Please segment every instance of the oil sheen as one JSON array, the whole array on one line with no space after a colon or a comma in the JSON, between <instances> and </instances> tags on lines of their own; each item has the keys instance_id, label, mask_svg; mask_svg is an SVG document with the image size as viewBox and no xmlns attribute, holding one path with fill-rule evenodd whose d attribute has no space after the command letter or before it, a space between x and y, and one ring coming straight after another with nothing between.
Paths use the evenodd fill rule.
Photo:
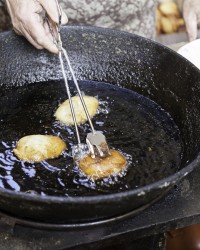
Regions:
<instances>
[{"instance_id":1,"label":"oil sheen","mask_svg":"<svg viewBox=\"0 0 200 250\"><path fill-rule=\"evenodd\" d=\"M43 195L66 196L86 196L110 193L116 193L140 187L159 180L172 174L178 170L181 160L182 145L179 130L169 114L164 111L159 105L149 99L130 90L124 89L110 84L87 81L79 81L80 87L84 94L97 97L100 102L100 106L97 113L92 120L96 130L102 131L106 137L110 147L120 151L126 158L128 162L128 167L119 176L115 177L105 178L101 180L92 181L79 170L78 166L75 166L71 155L72 147L77 143L75 135L74 127L65 126L56 121L53 115L59 104L67 99L66 93L63 81L53 81L44 83L36 83L32 85L6 90L0 94L0 188L9 189L19 192L37 193ZM32 134L46 134L59 136L67 145L66 151L58 158L35 164L24 162L17 159L13 153L13 148L15 148L17 141L24 136ZM85 142L86 134L91 131L87 123L79 127L81 142ZM70 84L72 95L77 95L72 83Z\"/></svg>"}]
</instances>

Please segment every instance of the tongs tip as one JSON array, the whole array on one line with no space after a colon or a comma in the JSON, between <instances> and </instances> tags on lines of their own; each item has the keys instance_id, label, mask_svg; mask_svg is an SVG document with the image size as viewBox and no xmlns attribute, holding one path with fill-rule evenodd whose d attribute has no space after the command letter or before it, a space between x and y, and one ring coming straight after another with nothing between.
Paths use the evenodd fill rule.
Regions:
<instances>
[{"instance_id":1,"label":"tongs tip","mask_svg":"<svg viewBox=\"0 0 200 250\"><path fill-rule=\"evenodd\" d=\"M107 143L106 138L101 131L96 131L93 133L88 133L87 135L86 142L88 146L92 158L99 157L103 158L109 156L110 154L109 148Z\"/></svg>"}]
</instances>

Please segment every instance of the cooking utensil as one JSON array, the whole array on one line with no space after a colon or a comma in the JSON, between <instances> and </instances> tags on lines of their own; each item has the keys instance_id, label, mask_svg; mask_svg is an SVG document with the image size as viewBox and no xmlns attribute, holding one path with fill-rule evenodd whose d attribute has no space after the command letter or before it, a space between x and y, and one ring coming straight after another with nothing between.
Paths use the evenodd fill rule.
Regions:
<instances>
[{"instance_id":1,"label":"cooking utensil","mask_svg":"<svg viewBox=\"0 0 200 250\"><path fill-rule=\"evenodd\" d=\"M81 157L81 155L84 155L86 150L84 144L81 143L80 136L76 119L73 103L67 78L65 71L64 60L66 61L73 79L73 81L75 85L83 107L85 113L90 126L92 132L87 134L86 141L90 153L92 158L95 158L95 156L104 157L110 155L109 148L107 143L106 138L102 133L101 131L95 131L92 121L91 121L89 113L83 97L79 87L79 85L73 69L71 65L67 51L63 47L62 38L61 40L62 16L62 12L59 4L57 0L55 0L57 5L59 20L58 24L56 26L57 34L55 34L55 33L50 21L49 22L48 16L46 19L55 44L57 45L59 52L59 58L63 76L68 97L72 116L75 127L75 128L77 139L78 144L74 147L72 152L75 159Z\"/></svg>"},{"instance_id":2,"label":"cooking utensil","mask_svg":"<svg viewBox=\"0 0 200 250\"><path fill-rule=\"evenodd\" d=\"M160 180L139 188L117 193L94 196L72 197L44 196L12 191L7 189L0 189L0 211L12 215L30 220L51 223L78 223L90 221L98 221L124 214L130 211L137 212L162 196L187 174L200 164L198 156L200 149L200 131L199 127L200 121L199 103L200 93L200 73L198 69L178 54L161 45L147 39L134 35L114 30L91 27L67 27L62 30L62 42L67 45L68 51L73 59L73 66L78 80L94 80L100 82L108 82L137 92L153 100L162 106L173 118L180 130L182 138L183 149L180 169L174 170L174 174L164 177L165 169L160 165L163 175ZM14 111L19 101L23 104L24 99L30 96L17 96L8 102L6 88L13 88L13 94L16 86L20 87L46 81L62 79L57 62L57 57L45 51L39 51L34 48L23 38L10 32L0 34L0 53L2 60L0 60L0 88L1 92L0 101L2 110L5 105ZM143 173L148 171L150 165L140 171ZM3 129L0 136L3 137Z\"/></svg>"}]
</instances>

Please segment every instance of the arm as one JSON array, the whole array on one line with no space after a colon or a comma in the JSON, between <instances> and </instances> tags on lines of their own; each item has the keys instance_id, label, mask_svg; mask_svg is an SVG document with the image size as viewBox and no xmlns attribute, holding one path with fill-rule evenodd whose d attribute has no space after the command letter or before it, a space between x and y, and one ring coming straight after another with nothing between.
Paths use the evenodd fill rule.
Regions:
<instances>
[{"instance_id":1,"label":"arm","mask_svg":"<svg viewBox=\"0 0 200 250\"><path fill-rule=\"evenodd\" d=\"M30 43L37 48L41 49L45 48L51 52L56 53L59 51L53 42L51 34L48 25L44 21L41 15L42 12L46 12L53 22L58 23L58 13L56 3L54 0L6 0L6 2L11 19L14 29L17 34L25 36ZM62 20L62 24L66 24L68 20L63 11Z\"/></svg>"},{"instance_id":2,"label":"arm","mask_svg":"<svg viewBox=\"0 0 200 250\"><path fill-rule=\"evenodd\" d=\"M179 7L183 14L183 16L185 20L186 27L189 38L190 42L191 41L197 38L197 25L200 24L200 0L177 0Z\"/></svg>"}]
</instances>

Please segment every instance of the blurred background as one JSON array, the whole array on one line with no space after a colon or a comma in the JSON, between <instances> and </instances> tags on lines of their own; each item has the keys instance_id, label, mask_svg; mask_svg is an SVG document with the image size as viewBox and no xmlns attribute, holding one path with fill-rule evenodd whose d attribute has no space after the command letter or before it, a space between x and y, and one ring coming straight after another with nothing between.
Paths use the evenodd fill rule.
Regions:
<instances>
[{"instance_id":1,"label":"blurred background","mask_svg":"<svg viewBox=\"0 0 200 250\"><path fill-rule=\"evenodd\" d=\"M182 46L188 43L188 36L187 38L185 23L180 10L176 2L171 0L159 0L157 4L156 11L156 40L161 43L170 47L175 50L177 50ZM198 29L198 38L200 38L200 32Z\"/></svg>"}]
</instances>

